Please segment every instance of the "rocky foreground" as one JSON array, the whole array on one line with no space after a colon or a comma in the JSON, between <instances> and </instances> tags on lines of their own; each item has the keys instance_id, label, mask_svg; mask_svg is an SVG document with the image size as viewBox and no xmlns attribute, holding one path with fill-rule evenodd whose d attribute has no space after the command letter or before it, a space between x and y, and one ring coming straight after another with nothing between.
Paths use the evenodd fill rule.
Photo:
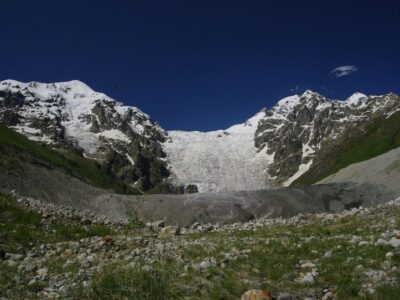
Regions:
<instances>
[{"instance_id":1,"label":"rocky foreground","mask_svg":"<svg viewBox=\"0 0 400 300\"><path fill-rule=\"evenodd\" d=\"M0 299L213 299L397 299L400 292L400 198L391 202L368 208L356 208L336 214L301 214L288 219L259 219L244 223L225 225L196 223L186 227L165 226L163 221L143 224L133 212L127 222L113 222L104 217L95 215L89 212L44 203L13 194L13 196L0 195Z\"/></svg>"}]
</instances>

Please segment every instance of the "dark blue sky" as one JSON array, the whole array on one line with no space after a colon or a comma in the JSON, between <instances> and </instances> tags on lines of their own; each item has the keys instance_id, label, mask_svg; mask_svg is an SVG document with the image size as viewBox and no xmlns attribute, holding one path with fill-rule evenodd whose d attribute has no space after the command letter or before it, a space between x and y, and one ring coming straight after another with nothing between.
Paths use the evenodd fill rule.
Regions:
<instances>
[{"instance_id":1,"label":"dark blue sky","mask_svg":"<svg viewBox=\"0 0 400 300\"><path fill-rule=\"evenodd\" d=\"M0 80L9 78L21 81L55 82L79 79L93 88L128 104L137 106L148 113L166 129L205 130L224 128L243 121L264 107L270 107L280 98L305 89L311 89L334 98L345 98L355 91L374 94L400 91L400 2L395 0L325 1L204 1L117 1L44 1L13 1L2 2L0 17ZM342 65L354 65L358 70L346 76L336 78L330 71Z\"/></svg>"}]
</instances>

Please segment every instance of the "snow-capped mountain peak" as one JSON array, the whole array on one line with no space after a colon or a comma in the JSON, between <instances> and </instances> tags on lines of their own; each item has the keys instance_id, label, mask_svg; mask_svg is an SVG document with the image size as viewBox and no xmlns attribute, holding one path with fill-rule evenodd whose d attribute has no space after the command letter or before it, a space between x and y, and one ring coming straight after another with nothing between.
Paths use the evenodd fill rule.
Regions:
<instances>
[{"instance_id":1,"label":"snow-capped mountain peak","mask_svg":"<svg viewBox=\"0 0 400 300\"><path fill-rule=\"evenodd\" d=\"M280 107L284 107L283 106L288 108L293 107L300 103L300 96L298 95L291 95L293 96L289 96L282 99L277 102L276 106Z\"/></svg>"},{"instance_id":2,"label":"snow-capped mountain peak","mask_svg":"<svg viewBox=\"0 0 400 300\"><path fill-rule=\"evenodd\" d=\"M164 174L152 182L158 182L169 173L165 168L165 163L160 160L163 154L158 143L166 138L167 134L162 128L151 120L149 116L136 107L128 106L92 89L84 83L78 80L56 83L44 83L34 82L24 83L13 80L0 81L0 120L10 127L31 139L49 144L58 147L72 147L81 152L86 156L111 165L116 172L126 180L130 179L134 182L145 176L151 176L141 169L147 164L155 164L154 169L161 168ZM148 185L149 179L144 179L144 185ZM142 152L146 152L147 158L141 156ZM152 161L145 163L146 159ZM134 168L137 163L139 167Z\"/></svg>"},{"instance_id":3,"label":"snow-capped mountain peak","mask_svg":"<svg viewBox=\"0 0 400 300\"><path fill-rule=\"evenodd\" d=\"M225 132L234 133L242 133L247 132L254 135L254 134L258 126L259 121L265 116L265 112L266 111L262 110L256 114L243 123L234 125L226 129Z\"/></svg>"},{"instance_id":4,"label":"snow-capped mountain peak","mask_svg":"<svg viewBox=\"0 0 400 300\"><path fill-rule=\"evenodd\" d=\"M132 131L138 134L150 134L144 132L146 127L153 127L162 134L162 129L157 126L151 121L149 116L136 107L126 106L102 93L96 92L83 82L76 80L65 82L45 84L45 83L34 82L24 83L13 80L7 80L0 83L0 91L21 94L26 105L21 108L18 113L20 120L25 119L26 127L32 127L30 118L39 118L55 120L59 121L67 137L78 142L88 155L94 155L98 148L98 134L105 130L116 129L121 130L122 124L125 119ZM36 139L49 142L55 142L54 137L50 137L43 131L42 135L35 133ZM20 121L19 127L15 128L17 130L23 130ZM121 137L123 134L118 134L115 138ZM109 124L101 124L105 122Z\"/></svg>"},{"instance_id":5,"label":"snow-capped mountain peak","mask_svg":"<svg viewBox=\"0 0 400 300\"><path fill-rule=\"evenodd\" d=\"M363 102L362 101L366 99L368 97L365 94L358 92L355 93L350 96L350 97L345 100L346 103L350 105L359 105Z\"/></svg>"},{"instance_id":6,"label":"snow-capped mountain peak","mask_svg":"<svg viewBox=\"0 0 400 300\"><path fill-rule=\"evenodd\" d=\"M52 94L58 93L67 94L88 96L89 95L95 93L89 86L82 82L78 80L74 80L65 82L53 83L43 83L32 81L34 82L25 83L13 80L7 80L0 82L0 90L4 90L19 91L27 90L33 93L37 96L42 96L42 98L46 98Z\"/></svg>"},{"instance_id":7,"label":"snow-capped mountain peak","mask_svg":"<svg viewBox=\"0 0 400 300\"><path fill-rule=\"evenodd\" d=\"M24 83L12 80L0 81L0 121L31 139L60 147L74 148L89 157L99 160L125 181L145 189L153 188L157 184L171 182L176 185L196 185L200 192L215 191L256 190L278 185L289 185L310 168L320 153L341 140L344 135L366 124L377 115L388 117L400 110L400 99L395 93L384 96L367 96L361 93L355 93L344 101L330 99L318 93L308 90L300 95L293 95L280 100L271 108L262 110L243 123L234 125L224 130L205 132L165 131L138 108L126 105L92 89L84 83L77 80L50 84L36 82Z\"/></svg>"},{"instance_id":8,"label":"snow-capped mountain peak","mask_svg":"<svg viewBox=\"0 0 400 300\"><path fill-rule=\"evenodd\" d=\"M321 96L320 94L316 92L309 89L305 90L301 96L302 97L310 97L314 96L318 95L316 96Z\"/></svg>"}]
</instances>

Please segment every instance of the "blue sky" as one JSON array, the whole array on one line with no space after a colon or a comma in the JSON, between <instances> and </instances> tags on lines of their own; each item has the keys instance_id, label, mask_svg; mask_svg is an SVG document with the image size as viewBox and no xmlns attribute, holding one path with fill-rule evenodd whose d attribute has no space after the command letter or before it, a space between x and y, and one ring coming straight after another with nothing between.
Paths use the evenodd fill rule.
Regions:
<instances>
[{"instance_id":1,"label":"blue sky","mask_svg":"<svg viewBox=\"0 0 400 300\"><path fill-rule=\"evenodd\" d=\"M357 91L373 95L400 91L400 2L395 0L329 1L205 1L45 1L24 1L14 0L2 5L0 23L0 79L49 82L77 79L85 82L94 89L126 103L141 108L167 129L206 130L225 128L233 124L242 122L264 107L271 107L281 97L311 89L334 98L346 98Z\"/></svg>"}]
</instances>

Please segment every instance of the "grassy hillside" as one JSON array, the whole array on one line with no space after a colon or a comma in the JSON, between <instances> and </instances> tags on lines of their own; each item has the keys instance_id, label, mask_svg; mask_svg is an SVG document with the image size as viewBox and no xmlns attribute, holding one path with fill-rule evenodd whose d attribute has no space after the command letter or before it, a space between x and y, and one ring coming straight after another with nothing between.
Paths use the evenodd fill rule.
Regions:
<instances>
[{"instance_id":1,"label":"grassy hillside","mask_svg":"<svg viewBox=\"0 0 400 300\"><path fill-rule=\"evenodd\" d=\"M123 193L138 194L139 192L107 174L105 170L100 164L93 160L84 158L73 153L61 153L34 142L4 125L0 123L0 168L13 169L18 168L18 161L21 156L21 153L38 159L53 166L62 168L71 175L95 186L107 189L111 189L119 193Z\"/></svg>"},{"instance_id":2,"label":"grassy hillside","mask_svg":"<svg viewBox=\"0 0 400 300\"><path fill-rule=\"evenodd\" d=\"M384 153L395 148L400 147L400 111L389 118L382 117L378 118L372 123L367 126L363 132L358 132L354 133L343 141L340 145L334 147L327 153L325 153L319 158L317 163L312 165L309 171L304 174L297 180L292 185L303 185L315 183L330 175L335 173L341 169L355 163L367 160Z\"/></svg>"},{"instance_id":3,"label":"grassy hillside","mask_svg":"<svg viewBox=\"0 0 400 300\"><path fill-rule=\"evenodd\" d=\"M52 230L46 230L41 222L43 218L41 214L33 211L29 211L18 205L13 197L4 194L0 194L0 234L1 238L0 251L4 251L8 253L18 253L22 249L26 251L36 246L46 243L58 242L72 240L77 240L88 237L102 235L106 235L114 233L110 228L102 225L81 226L78 221L71 221L67 224L65 222L50 222L49 228Z\"/></svg>"}]
</instances>

